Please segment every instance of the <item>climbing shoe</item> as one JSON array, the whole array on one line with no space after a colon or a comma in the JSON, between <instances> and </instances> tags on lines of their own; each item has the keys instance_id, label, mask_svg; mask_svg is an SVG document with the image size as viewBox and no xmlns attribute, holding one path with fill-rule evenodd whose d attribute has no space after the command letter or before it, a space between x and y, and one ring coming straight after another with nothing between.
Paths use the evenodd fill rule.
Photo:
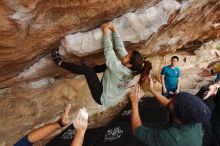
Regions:
<instances>
[{"instance_id":1,"label":"climbing shoe","mask_svg":"<svg viewBox=\"0 0 220 146\"><path fill-rule=\"evenodd\" d=\"M56 65L60 66L62 62L62 59L60 54L59 53L59 48L56 48L52 50L51 55L53 61Z\"/></svg>"}]
</instances>

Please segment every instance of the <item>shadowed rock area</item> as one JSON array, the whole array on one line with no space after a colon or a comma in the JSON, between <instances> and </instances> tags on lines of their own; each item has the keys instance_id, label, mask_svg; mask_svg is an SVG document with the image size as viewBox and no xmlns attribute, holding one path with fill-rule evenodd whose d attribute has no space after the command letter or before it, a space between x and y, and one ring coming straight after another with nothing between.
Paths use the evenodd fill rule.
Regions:
<instances>
[{"instance_id":1,"label":"shadowed rock area","mask_svg":"<svg viewBox=\"0 0 220 146\"><path fill-rule=\"evenodd\" d=\"M95 103L92 98L85 79L83 76L76 76L55 65L51 59L50 53L53 48L59 47L64 60L77 63L81 61L92 66L106 62L104 61L103 48L101 41L102 35L100 25L105 22L115 22L127 50L132 50L137 49L153 64L153 68L151 72L155 82L157 90L161 90L160 73L163 66L169 64L172 55L176 55L180 57L179 66L182 72L181 86L181 90L196 93L201 86L212 81L212 79L198 77L196 74L209 64L220 59L220 0L125 0L77 0L73 1L69 0L0 0L0 7L0 98L0 146L11 146L22 136L31 130L35 128L51 122L57 120L62 113L65 105L69 103L72 105L71 112L71 119L75 116L78 109L82 107L87 107L90 116L89 123L90 128L106 125L120 111L127 101L126 97L115 107L111 107L105 111L101 110L100 106ZM50 138L37 144L44 145ZM150 95L147 91L145 95Z\"/></svg>"}]
</instances>

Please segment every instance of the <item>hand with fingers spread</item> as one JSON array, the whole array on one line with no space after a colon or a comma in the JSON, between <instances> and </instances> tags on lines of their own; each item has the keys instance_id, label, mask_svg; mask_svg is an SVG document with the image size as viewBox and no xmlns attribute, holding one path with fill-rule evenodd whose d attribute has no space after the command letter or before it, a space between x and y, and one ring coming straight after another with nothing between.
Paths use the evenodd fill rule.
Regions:
<instances>
[{"instance_id":1,"label":"hand with fingers spread","mask_svg":"<svg viewBox=\"0 0 220 146\"><path fill-rule=\"evenodd\" d=\"M84 138L85 132L87 128L88 124L88 114L86 108L81 108L78 113L76 117L73 121L73 126L75 127L76 131L76 133L73 140L71 144L71 146L82 146Z\"/></svg>"},{"instance_id":2,"label":"hand with fingers spread","mask_svg":"<svg viewBox=\"0 0 220 146\"><path fill-rule=\"evenodd\" d=\"M142 125L139 113L138 107L138 103L140 99L143 95L143 92L140 86L138 85L140 84L134 86L129 94L130 100L131 100L132 108L132 114L131 118L132 124L132 129L133 133L135 133L135 129L141 125Z\"/></svg>"},{"instance_id":3,"label":"hand with fingers spread","mask_svg":"<svg viewBox=\"0 0 220 146\"><path fill-rule=\"evenodd\" d=\"M78 131L85 132L87 128L88 124L88 114L86 108L81 108L83 109L80 109L76 117L73 122L73 124L76 130Z\"/></svg>"},{"instance_id":4,"label":"hand with fingers spread","mask_svg":"<svg viewBox=\"0 0 220 146\"><path fill-rule=\"evenodd\" d=\"M143 97L144 94L143 91L139 85L135 85L132 89L130 93L129 94L130 99L133 105L134 104L138 104L139 101L141 97Z\"/></svg>"}]
</instances>

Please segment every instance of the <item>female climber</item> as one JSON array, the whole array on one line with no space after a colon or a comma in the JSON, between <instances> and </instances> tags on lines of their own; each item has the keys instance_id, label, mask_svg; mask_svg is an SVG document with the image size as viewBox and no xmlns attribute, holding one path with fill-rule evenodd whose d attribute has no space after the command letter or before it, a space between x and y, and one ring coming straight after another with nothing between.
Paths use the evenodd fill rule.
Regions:
<instances>
[{"instance_id":1,"label":"female climber","mask_svg":"<svg viewBox=\"0 0 220 146\"><path fill-rule=\"evenodd\" d=\"M127 53L122 41L116 28L115 24L106 23L101 26L103 33L103 37L104 53L106 64L101 65L93 67L93 68L88 66L84 64L79 65L71 63L63 62L58 49L53 50L51 54L53 59L54 63L63 68L75 74L84 75L88 83L89 88L93 98L97 103L102 105L104 109L108 107L116 105L122 98L123 96L127 94L131 85L133 79L136 75L140 74L139 84L142 85L149 73L152 67L150 61L145 61L141 55L138 51L134 51ZM110 35L110 30L112 31L112 35L114 43L114 47L117 53L114 52L113 46ZM96 73L99 73L104 71L101 81L99 79Z\"/></svg>"}]
</instances>

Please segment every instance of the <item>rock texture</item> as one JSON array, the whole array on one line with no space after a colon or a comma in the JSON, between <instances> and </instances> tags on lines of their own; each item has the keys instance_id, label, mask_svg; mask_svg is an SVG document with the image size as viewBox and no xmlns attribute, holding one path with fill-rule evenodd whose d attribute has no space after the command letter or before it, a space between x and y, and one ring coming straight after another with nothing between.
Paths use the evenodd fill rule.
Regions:
<instances>
[{"instance_id":1,"label":"rock texture","mask_svg":"<svg viewBox=\"0 0 220 146\"><path fill-rule=\"evenodd\" d=\"M138 49L145 57L153 63L153 69L151 73L155 80L156 87L159 91L161 87L160 80L160 71L163 66L169 64L171 55L178 55L180 59L179 65L182 72L182 77L181 90L196 93L199 87L212 81L212 78L200 78L195 74L210 63L220 59L220 10L220 1L216 0L148 0L128 0L124 1L118 0L49 0L45 1L39 0L0 0L0 98L0 139L1 137L0 146L11 146L19 138L32 129L56 120L62 113L64 106L68 103L72 104L71 114L71 118L73 118L77 110L83 106L87 107L90 115L90 128L102 125L106 125L114 116L123 107L127 100L123 100L121 104L110 108L106 111L101 111L100 108L92 99L85 80L82 76L76 76L54 65L49 54L52 48L56 47L60 47L60 52L65 60L77 63L82 59L86 64L93 65L103 63L104 59L102 50L101 39L102 34L99 27L103 22L112 21L116 23L119 29L119 32L128 50ZM40 145L44 144L45 140L38 144Z\"/></svg>"},{"instance_id":2,"label":"rock texture","mask_svg":"<svg viewBox=\"0 0 220 146\"><path fill-rule=\"evenodd\" d=\"M85 31L95 27L101 24L105 21L110 20L123 14L141 7L154 5L159 0L130 0L126 1L116 0L79 0L75 1L69 0L49 0L45 1L41 0L0 0L0 15L1 13L0 22L0 32L1 36L0 45L1 49L0 54L0 66L1 70L0 75L0 81L4 81L4 80L15 76L25 68L32 65L35 62L41 57L46 55L50 52L51 48L55 46L56 42L67 33L74 33L80 31Z\"/></svg>"},{"instance_id":3,"label":"rock texture","mask_svg":"<svg viewBox=\"0 0 220 146\"><path fill-rule=\"evenodd\" d=\"M176 1L172 0L163 0L155 5L155 6L149 8L149 7L138 10L132 13L127 13L120 17L113 20L119 30L121 36L123 41L133 43L138 43L141 41L145 40L151 36L152 34L157 32L161 26L167 24L170 15L176 11L180 8L180 4ZM62 41L61 42L60 49L65 49L67 53L72 53L78 56L84 56L96 53L102 51L102 32L100 28L98 28L84 33L78 32L80 33L66 35Z\"/></svg>"}]
</instances>

